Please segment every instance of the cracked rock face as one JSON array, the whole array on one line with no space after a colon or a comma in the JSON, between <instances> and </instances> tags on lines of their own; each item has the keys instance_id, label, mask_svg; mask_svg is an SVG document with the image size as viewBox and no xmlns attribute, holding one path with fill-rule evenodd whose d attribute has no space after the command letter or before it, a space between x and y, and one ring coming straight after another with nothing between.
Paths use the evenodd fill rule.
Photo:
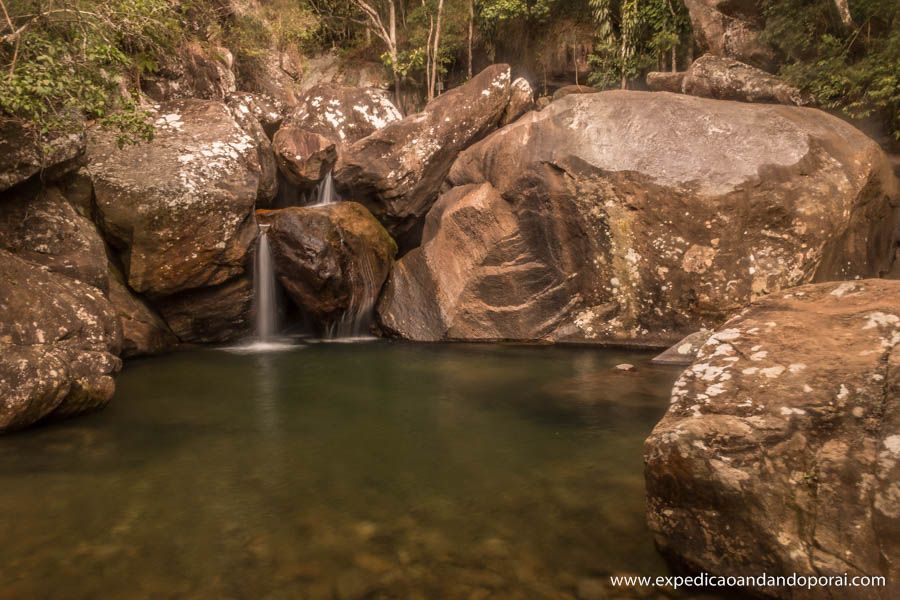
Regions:
<instances>
[{"instance_id":1,"label":"cracked rock face","mask_svg":"<svg viewBox=\"0 0 900 600\"><path fill-rule=\"evenodd\" d=\"M764 24L763 3L752 0L685 0L685 5L689 12L695 44L702 49L718 56L729 57L768 70L775 65L775 53L773 49L760 41L758 37Z\"/></svg>"},{"instance_id":2,"label":"cracked rock face","mask_svg":"<svg viewBox=\"0 0 900 600\"><path fill-rule=\"evenodd\" d=\"M41 190L38 184L7 193L0 201L0 248L4 248L24 260L48 267L51 271L74 278L97 288L104 294L109 290L105 245L94 223L79 214L56 187L48 187Z\"/></svg>"},{"instance_id":3,"label":"cracked rock face","mask_svg":"<svg viewBox=\"0 0 900 600\"><path fill-rule=\"evenodd\" d=\"M56 135L48 139L37 141L33 128L25 126L20 122L10 119L0 119L0 192L20 183L39 173L43 169L50 169L50 176L58 176L77 167L77 162L85 148L85 136L81 132ZM43 153L41 145L46 146Z\"/></svg>"},{"instance_id":4,"label":"cracked rock face","mask_svg":"<svg viewBox=\"0 0 900 600\"><path fill-rule=\"evenodd\" d=\"M0 250L0 432L22 428L48 417L70 416L103 407L110 399L114 391L113 375L122 366L118 355L122 341L121 327L112 306L98 289L69 277L50 272L47 268L24 261L4 250Z\"/></svg>"},{"instance_id":5,"label":"cracked rock face","mask_svg":"<svg viewBox=\"0 0 900 600\"><path fill-rule=\"evenodd\" d=\"M161 104L155 111L157 135L152 142L118 149L112 139L98 132L88 150L88 170L93 181L98 221L110 243L120 254L129 286L139 293L156 298L223 283L243 273L247 252L256 234L254 210L260 171L255 140L240 128L224 104L205 100L186 100Z\"/></svg>"},{"instance_id":6,"label":"cracked rock face","mask_svg":"<svg viewBox=\"0 0 900 600\"><path fill-rule=\"evenodd\" d=\"M482 138L497 126L510 101L510 71L508 65L499 64L488 67L463 86L453 89L431 101L423 111L390 124L347 148L340 154L335 171L335 182L342 196L366 205L396 239L403 251L418 246L425 214L437 198L443 180L460 151Z\"/></svg>"},{"instance_id":7,"label":"cracked rock face","mask_svg":"<svg viewBox=\"0 0 900 600\"><path fill-rule=\"evenodd\" d=\"M382 322L396 336L413 339L492 339L617 342L667 347L700 328L715 329L729 316L765 294L811 282L877 276L889 270L892 260L891 241L897 221L898 186L885 155L874 142L844 122L813 109L719 101L660 92L616 91L568 96L501 129L460 154L446 178L451 185L428 215L421 247L398 261L379 307Z\"/></svg>"},{"instance_id":8,"label":"cracked rock face","mask_svg":"<svg viewBox=\"0 0 900 600\"><path fill-rule=\"evenodd\" d=\"M675 383L668 412L644 444L649 525L662 552L696 570L725 575L744 573L886 576L887 588L840 588L841 599L895 599L900 591L900 484L900 282L872 279L807 285L771 295L751 305L710 337L694 362ZM826 588L803 590L780 588L760 591L786 598L833 598Z\"/></svg>"},{"instance_id":9,"label":"cracked rock face","mask_svg":"<svg viewBox=\"0 0 900 600\"><path fill-rule=\"evenodd\" d=\"M333 167L337 157L336 145L324 136L294 127L286 127L279 130L275 135L273 141L278 167L283 175L292 183L303 189L310 189L316 186L327 174Z\"/></svg>"}]
</instances>

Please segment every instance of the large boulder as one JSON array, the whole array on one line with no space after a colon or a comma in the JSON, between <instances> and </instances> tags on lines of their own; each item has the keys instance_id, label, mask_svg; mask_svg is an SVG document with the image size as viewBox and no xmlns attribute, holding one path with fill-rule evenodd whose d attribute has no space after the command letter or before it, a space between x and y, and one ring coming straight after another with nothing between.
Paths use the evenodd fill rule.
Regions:
<instances>
[{"instance_id":1,"label":"large boulder","mask_svg":"<svg viewBox=\"0 0 900 600\"><path fill-rule=\"evenodd\" d=\"M174 349L179 341L162 318L142 299L129 290L121 273L110 264L108 299L113 306L122 328L122 346L121 357L128 358L162 353Z\"/></svg>"},{"instance_id":2,"label":"large boulder","mask_svg":"<svg viewBox=\"0 0 900 600\"><path fill-rule=\"evenodd\" d=\"M535 108L534 90L527 79L520 77L513 81L510 87L510 97L509 102L500 120L499 126L504 126L514 121L527 112Z\"/></svg>"},{"instance_id":3,"label":"large boulder","mask_svg":"<svg viewBox=\"0 0 900 600\"><path fill-rule=\"evenodd\" d=\"M295 304L327 329L345 318L367 317L388 274L397 250L396 244L379 222L363 206L353 202L341 202L317 207L292 207L277 211L266 211L260 215L260 222L272 224L269 235L277 278Z\"/></svg>"},{"instance_id":4,"label":"large boulder","mask_svg":"<svg viewBox=\"0 0 900 600\"><path fill-rule=\"evenodd\" d=\"M227 104L232 111L254 117L260 124L271 141L275 133L282 124L284 120L286 108L282 102L266 94L245 92L235 92L228 95Z\"/></svg>"},{"instance_id":5,"label":"large boulder","mask_svg":"<svg viewBox=\"0 0 900 600\"><path fill-rule=\"evenodd\" d=\"M649 524L661 551L691 570L719 575L764 574L771 576L885 576L887 586L840 587L840 599L891 599L900 596L900 451L900 282L881 279L807 285L759 300L710 337L697 358L675 383L670 408L644 445ZM831 599L838 588L822 585L810 588L771 587L757 590L780 598Z\"/></svg>"},{"instance_id":6,"label":"large boulder","mask_svg":"<svg viewBox=\"0 0 900 600\"><path fill-rule=\"evenodd\" d=\"M394 335L416 339L478 338L621 342L666 346L701 328L713 328L757 297L806 282L881 275L891 267L890 245L898 216L898 185L880 147L851 126L814 109L718 101L660 92L615 91L568 96L499 130L461 154L447 177L451 188L429 214L421 251L399 260L378 311Z\"/></svg>"},{"instance_id":7,"label":"large boulder","mask_svg":"<svg viewBox=\"0 0 900 600\"><path fill-rule=\"evenodd\" d=\"M300 128L323 136L335 144L339 152L345 147L369 135L393 122L401 120L401 114L382 91L368 88L349 87L335 83L322 82L309 89L285 121L284 126Z\"/></svg>"},{"instance_id":8,"label":"large boulder","mask_svg":"<svg viewBox=\"0 0 900 600\"><path fill-rule=\"evenodd\" d=\"M0 400L0 431L22 428L50 416L70 416L102 407L110 400L114 391L113 375L122 366L117 354L121 348L121 329L113 308L98 289L72 278L49 272L47 268L29 263L0 248Z\"/></svg>"},{"instance_id":9,"label":"large boulder","mask_svg":"<svg viewBox=\"0 0 900 600\"><path fill-rule=\"evenodd\" d=\"M645 79L647 87L652 91L664 91L676 93L682 93L684 79L686 74L685 72L648 72Z\"/></svg>"},{"instance_id":10,"label":"large boulder","mask_svg":"<svg viewBox=\"0 0 900 600\"><path fill-rule=\"evenodd\" d=\"M164 104L155 110L157 133L153 142L118 149L112 136L96 132L88 149L88 167L94 186L97 217L108 241L120 253L129 287L141 294L156 298L223 283L243 273L247 252L256 234L254 207L259 179L259 165L255 140L240 128L225 105L219 102L202 100L184 100Z\"/></svg>"},{"instance_id":11,"label":"large boulder","mask_svg":"<svg viewBox=\"0 0 900 600\"><path fill-rule=\"evenodd\" d=\"M0 247L29 262L46 266L52 271L77 279L95 287L105 294L109 288L107 269L108 263L105 245L94 223L79 214L56 187L41 188L39 181L19 188L0 197Z\"/></svg>"},{"instance_id":12,"label":"large boulder","mask_svg":"<svg viewBox=\"0 0 900 600\"><path fill-rule=\"evenodd\" d=\"M302 189L310 189L316 186L332 169L337 159L336 145L324 136L296 127L284 127L276 133L273 141L278 167L283 175L292 183Z\"/></svg>"},{"instance_id":13,"label":"large boulder","mask_svg":"<svg viewBox=\"0 0 900 600\"><path fill-rule=\"evenodd\" d=\"M271 139L254 112L243 102L229 101L228 107L235 120L244 132L252 138L256 145L257 160L260 167L256 199L257 204L262 205L270 204L278 196L278 169Z\"/></svg>"},{"instance_id":14,"label":"large boulder","mask_svg":"<svg viewBox=\"0 0 900 600\"><path fill-rule=\"evenodd\" d=\"M224 343L249 336L252 331L252 318L253 286L249 275L243 274L222 284L189 291L157 301L154 305L172 331L182 342L195 343Z\"/></svg>"},{"instance_id":15,"label":"large boulder","mask_svg":"<svg viewBox=\"0 0 900 600\"><path fill-rule=\"evenodd\" d=\"M340 156L335 172L335 182L346 197L364 203L387 228L405 250L418 245L424 216L436 199L443 180L459 152L480 139L497 126L509 102L510 72L508 65L501 64L488 67L464 85L446 92L430 102L422 112L392 123L345 149Z\"/></svg>"},{"instance_id":16,"label":"large boulder","mask_svg":"<svg viewBox=\"0 0 900 600\"><path fill-rule=\"evenodd\" d=\"M684 74L681 91L686 94L704 97L747 102L776 103L801 106L810 103L797 88L789 85L777 77L759 69L730 58L706 54L693 62L688 71Z\"/></svg>"},{"instance_id":17,"label":"large boulder","mask_svg":"<svg viewBox=\"0 0 900 600\"><path fill-rule=\"evenodd\" d=\"M769 71L776 64L776 55L772 48L760 41L759 35L764 25L763 3L756 0L685 0L685 5L689 12L695 44L703 50L719 56L732 58Z\"/></svg>"},{"instance_id":18,"label":"large boulder","mask_svg":"<svg viewBox=\"0 0 900 600\"><path fill-rule=\"evenodd\" d=\"M233 56L228 49L221 47L206 49L196 43L187 43L174 53L164 53L164 59L153 75L145 77L141 84L142 91L154 100L162 102L181 99L193 98L223 101L236 90L236 79L232 69L233 65Z\"/></svg>"},{"instance_id":19,"label":"large boulder","mask_svg":"<svg viewBox=\"0 0 900 600\"><path fill-rule=\"evenodd\" d=\"M0 117L0 192L20 183L44 170L48 170L54 178L77 166L78 160L85 150L85 136L82 132L60 133L41 138L33 126L29 126L17 120Z\"/></svg>"}]
</instances>

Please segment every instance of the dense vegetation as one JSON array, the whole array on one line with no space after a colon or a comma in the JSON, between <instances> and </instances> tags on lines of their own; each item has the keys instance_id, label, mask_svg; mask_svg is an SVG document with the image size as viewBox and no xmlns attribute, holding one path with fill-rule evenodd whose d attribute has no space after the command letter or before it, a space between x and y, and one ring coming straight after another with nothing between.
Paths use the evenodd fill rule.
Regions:
<instances>
[{"instance_id":1,"label":"dense vegetation","mask_svg":"<svg viewBox=\"0 0 900 600\"><path fill-rule=\"evenodd\" d=\"M694 56L690 24L683 0L23 0L0 0L0 112L34 123L42 133L79 127L91 119L122 130L122 142L153 136L138 103L142 78L152 75L186 43L228 48L234 55L238 82L250 88L268 56L290 50L301 55L334 48L346 59L380 59L402 103L401 89L423 101L471 76L474 69L494 60L546 63L552 44L568 43L567 31L579 30L593 36L589 83L599 87L625 87L651 70L684 69ZM900 140L900 0L793 0L765 0L765 37L782 58L780 74L812 95L822 106L842 109L855 118L877 113Z\"/></svg>"},{"instance_id":2,"label":"dense vegetation","mask_svg":"<svg viewBox=\"0 0 900 600\"><path fill-rule=\"evenodd\" d=\"M863 118L876 112L896 139L900 140L900 0L765 0L766 28L762 38L777 49L783 56L780 74L812 95L821 106L841 109L850 116Z\"/></svg>"}]
</instances>

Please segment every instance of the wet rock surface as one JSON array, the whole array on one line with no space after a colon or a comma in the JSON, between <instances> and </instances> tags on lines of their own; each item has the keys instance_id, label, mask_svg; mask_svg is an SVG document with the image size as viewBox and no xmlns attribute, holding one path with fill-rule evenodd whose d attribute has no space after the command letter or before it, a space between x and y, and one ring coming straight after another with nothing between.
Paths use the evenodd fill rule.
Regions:
<instances>
[{"instance_id":1,"label":"wet rock surface","mask_svg":"<svg viewBox=\"0 0 900 600\"><path fill-rule=\"evenodd\" d=\"M256 141L240 128L224 103L203 100L185 100L160 105L154 112L157 134L153 142L118 149L110 136L96 132L88 150L88 170L93 181L97 216L106 238L122 258L128 285L136 291L154 299L198 288L218 285L243 273L247 252L256 234L254 207L260 175Z\"/></svg>"},{"instance_id":2,"label":"wet rock surface","mask_svg":"<svg viewBox=\"0 0 900 600\"><path fill-rule=\"evenodd\" d=\"M812 109L718 101L664 93L617 91L567 96L539 112L529 114L461 153L447 177L452 186L489 185L478 201L452 188L434 208L427 221L457 220L459 225L423 238L422 251L399 262L379 309L393 334L414 339L443 339L476 335L480 338L623 342L666 346L703 327L715 327L756 297L811 281L876 276L888 271L893 258L890 245L897 217L898 186L885 156L875 143L842 121ZM469 324L454 334L450 329L464 322ZM447 209L461 201L459 212ZM458 262L472 267L456 271Z\"/></svg>"},{"instance_id":3,"label":"wet rock surface","mask_svg":"<svg viewBox=\"0 0 900 600\"><path fill-rule=\"evenodd\" d=\"M286 127L281 129L276 133L273 141L279 169L288 180L302 189L310 189L318 184L333 167L337 157L336 145L324 136L296 127Z\"/></svg>"},{"instance_id":4,"label":"wet rock surface","mask_svg":"<svg viewBox=\"0 0 900 600\"><path fill-rule=\"evenodd\" d=\"M121 328L113 308L98 289L69 277L52 273L43 267L26 262L4 250L0 250L0 432L22 428L48 417L70 416L102 407L110 400L114 391L113 375L122 365L117 357L121 346Z\"/></svg>"},{"instance_id":5,"label":"wet rock surface","mask_svg":"<svg viewBox=\"0 0 900 600\"><path fill-rule=\"evenodd\" d=\"M39 182L19 188L0 197L0 247L29 262L48 267L51 271L74 278L97 288L104 294L108 291L107 259L105 245L94 223L79 214L57 187L41 188Z\"/></svg>"},{"instance_id":6,"label":"wet rock surface","mask_svg":"<svg viewBox=\"0 0 900 600\"><path fill-rule=\"evenodd\" d=\"M418 245L424 216L436 199L443 180L460 151L477 141L496 127L508 105L510 96L510 73L508 65L494 65L484 70L464 85L446 92L430 102L423 111L392 123L345 149L340 155L334 175L338 190L346 197L363 204L382 222L404 251Z\"/></svg>"},{"instance_id":7,"label":"wet rock surface","mask_svg":"<svg viewBox=\"0 0 900 600\"><path fill-rule=\"evenodd\" d=\"M717 574L752 573L886 576L888 587L841 588L842 599L894 598L900 590L898 566L886 557L900 556L900 356L900 281L866 280L803 286L760 299L710 337L695 361L675 383L670 409L645 443L644 453L648 498L648 521L661 550L690 568ZM783 598L832 598L827 587L799 591L782 588L759 590Z\"/></svg>"},{"instance_id":8,"label":"wet rock surface","mask_svg":"<svg viewBox=\"0 0 900 600\"><path fill-rule=\"evenodd\" d=\"M260 212L260 222L271 224L269 235L277 278L295 304L327 329L344 318L367 317L387 276L397 251L396 245L387 232L364 206L352 202L341 202L317 207L292 207L276 211Z\"/></svg>"},{"instance_id":9,"label":"wet rock surface","mask_svg":"<svg viewBox=\"0 0 900 600\"><path fill-rule=\"evenodd\" d=\"M221 284L188 291L154 302L154 306L180 341L194 343L223 343L247 337L252 333L252 317L253 285L249 275L243 274Z\"/></svg>"}]
</instances>

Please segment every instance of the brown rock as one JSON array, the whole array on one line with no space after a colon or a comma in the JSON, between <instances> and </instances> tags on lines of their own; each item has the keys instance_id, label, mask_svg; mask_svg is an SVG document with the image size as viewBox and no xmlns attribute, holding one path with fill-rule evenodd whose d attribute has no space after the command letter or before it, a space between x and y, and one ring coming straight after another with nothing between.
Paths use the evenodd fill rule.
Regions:
<instances>
[{"instance_id":1,"label":"brown rock","mask_svg":"<svg viewBox=\"0 0 900 600\"><path fill-rule=\"evenodd\" d=\"M780 79L761 70L733 59L706 54L695 61L684 76L681 91L686 94L717 99L747 102L776 103L801 106L809 103L797 88L788 85Z\"/></svg>"},{"instance_id":2,"label":"brown rock","mask_svg":"<svg viewBox=\"0 0 900 600\"><path fill-rule=\"evenodd\" d=\"M733 313L764 294L812 281L875 276L890 269L892 236L898 217L898 185L879 146L845 123L814 109L717 101L665 93L614 91L569 96L522 118L461 153L447 177L451 186L429 214L421 251L411 252L397 263L379 306L380 319L393 334L414 339L494 339L620 342L667 347L698 328L715 328Z\"/></svg>"},{"instance_id":3,"label":"brown rock","mask_svg":"<svg viewBox=\"0 0 900 600\"><path fill-rule=\"evenodd\" d=\"M510 84L510 98L507 106L500 121L499 126L504 126L514 121L535 107L534 96L534 92L528 80L520 77Z\"/></svg>"},{"instance_id":4,"label":"brown rock","mask_svg":"<svg viewBox=\"0 0 900 600\"><path fill-rule=\"evenodd\" d=\"M282 102L266 94L245 92L235 92L228 95L227 104L232 111L251 116L255 118L263 128L267 136L271 140L284 121L284 115L286 108Z\"/></svg>"},{"instance_id":5,"label":"brown rock","mask_svg":"<svg viewBox=\"0 0 900 600\"><path fill-rule=\"evenodd\" d=\"M841 588L841 599L889 599L900 594L900 566L884 557L900 556L900 335L900 281L866 280L803 286L760 299L708 339L693 365L675 382L670 409L645 443L644 454L648 499L648 521L661 551L692 569L722 575L741 573L886 576L887 587ZM781 587L758 590L776 598L832 599L834 589L826 586L807 589Z\"/></svg>"},{"instance_id":6,"label":"brown rock","mask_svg":"<svg viewBox=\"0 0 900 600\"><path fill-rule=\"evenodd\" d=\"M121 357L128 358L162 353L174 349L178 340L160 316L143 300L130 291L124 281L123 275L110 265L109 280L110 287L108 297L116 312L122 326L123 338Z\"/></svg>"},{"instance_id":7,"label":"brown rock","mask_svg":"<svg viewBox=\"0 0 900 600\"><path fill-rule=\"evenodd\" d=\"M52 176L46 179L53 179L76 167L85 148L85 136L81 133L58 134L46 139L40 139L36 136L34 128L19 121L0 117L0 192L24 181L43 170L48 170Z\"/></svg>"},{"instance_id":8,"label":"brown rock","mask_svg":"<svg viewBox=\"0 0 900 600\"><path fill-rule=\"evenodd\" d=\"M155 305L173 333L183 342L198 343L222 343L248 336L252 329L251 313L252 309L253 287L249 276L241 275L222 284L189 291L156 301Z\"/></svg>"},{"instance_id":9,"label":"brown rock","mask_svg":"<svg viewBox=\"0 0 900 600\"><path fill-rule=\"evenodd\" d=\"M710 330L702 330L687 336L658 355L653 358L651 362L659 364L686 365L690 365L695 359L700 349L706 342L712 333Z\"/></svg>"},{"instance_id":10,"label":"brown rock","mask_svg":"<svg viewBox=\"0 0 900 600\"><path fill-rule=\"evenodd\" d=\"M285 122L285 127L297 127L323 136L335 144L339 153L347 146L383 128L392 122L401 120L401 114L381 90L343 86L335 83L320 83L309 89Z\"/></svg>"},{"instance_id":11,"label":"brown rock","mask_svg":"<svg viewBox=\"0 0 900 600\"><path fill-rule=\"evenodd\" d=\"M481 138L496 127L509 101L509 65L494 65L484 70L464 85L446 92L430 102L422 112L390 124L347 148L340 156L335 172L335 180L338 188L344 195L366 205L405 250L418 245L425 214L434 202L444 178L459 152Z\"/></svg>"},{"instance_id":12,"label":"brown rock","mask_svg":"<svg viewBox=\"0 0 900 600\"><path fill-rule=\"evenodd\" d=\"M651 91L664 91L676 93L682 93L683 82L686 74L685 72L649 72L646 76L646 84Z\"/></svg>"},{"instance_id":13,"label":"brown rock","mask_svg":"<svg viewBox=\"0 0 900 600\"><path fill-rule=\"evenodd\" d=\"M333 326L346 318L368 318L377 295L387 276L397 251L396 245L387 232L362 205L351 202L341 202L317 207L292 207L277 211L267 211L259 217L264 222L272 224L269 236L278 280L295 303L326 328Z\"/></svg>"},{"instance_id":14,"label":"brown rock","mask_svg":"<svg viewBox=\"0 0 900 600\"><path fill-rule=\"evenodd\" d=\"M0 246L24 260L48 267L50 271L71 277L98 288L104 294L108 291L107 258L105 245L94 223L77 213L56 187L40 188L39 182L31 185L19 187L0 198Z\"/></svg>"},{"instance_id":15,"label":"brown rock","mask_svg":"<svg viewBox=\"0 0 900 600\"><path fill-rule=\"evenodd\" d=\"M88 151L88 169L93 180L98 220L108 241L120 254L129 286L138 293L157 298L199 288L218 285L243 273L247 253L257 231L253 209L259 181L259 167L255 140L241 130L223 103L201 100L184 100L161 105L155 114L157 134L152 142L118 149L110 135L94 132Z\"/></svg>"},{"instance_id":16,"label":"brown rock","mask_svg":"<svg viewBox=\"0 0 900 600\"><path fill-rule=\"evenodd\" d=\"M324 136L295 127L287 127L281 129L276 133L273 141L279 169L284 176L294 184L304 189L311 189L332 169L337 158L336 146Z\"/></svg>"},{"instance_id":17,"label":"brown rock","mask_svg":"<svg viewBox=\"0 0 900 600\"><path fill-rule=\"evenodd\" d=\"M112 376L122 365L116 356L121 348L121 329L113 308L98 289L71 278L50 272L45 268L27 262L0 249L0 399L0 432L25 427L50 416L69 416L102 407L110 400L114 390Z\"/></svg>"},{"instance_id":18,"label":"brown rock","mask_svg":"<svg viewBox=\"0 0 900 600\"><path fill-rule=\"evenodd\" d=\"M277 175L278 169L272 143L261 123L250 109L241 102L229 102L228 107L233 117L244 133L251 137L256 145L257 160L260 168L256 198L257 206L270 205L278 195L278 179Z\"/></svg>"},{"instance_id":19,"label":"brown rock","mask_svg":"<svg viewBox=\"0 0 900 600\"><path fill-rule=\"evenodd\" d=\"M757 39L764 24L763 11L763 3L752 0L685 0L685 5L688 10L692 25L695 44L703 50L719 56L732 58L757 67L768 70L774 67L776 57L773 49Z\"/></svg>"},{"instance_id":20,"label":"brown rock","mask_svg":"<svg viewBox=\"0 0 900 600\"><path fill-rule=\"evenodd\" d=\"M574 94L584 94L595 93L599 90L589 86L579 85L567 85L556 90L552 96L552 101L556 101L569 95Z\"/></svg>"},{"instance_id":21,"label":"brown rock","mask_svg":"<svg viewBox=\"0 0 900 600\"><path fill-rule=\"evenodd\" d=\"M236 81L232 68L233 58L229 50L221 47L208 50L196 43L189 43L180 48L177 53L164 55L164 60L157 72L152 76L144 78L141 85L143 92L156 101L161 102L190 98L223 101L235 90Z\"/></svg>"}]
</instances>

